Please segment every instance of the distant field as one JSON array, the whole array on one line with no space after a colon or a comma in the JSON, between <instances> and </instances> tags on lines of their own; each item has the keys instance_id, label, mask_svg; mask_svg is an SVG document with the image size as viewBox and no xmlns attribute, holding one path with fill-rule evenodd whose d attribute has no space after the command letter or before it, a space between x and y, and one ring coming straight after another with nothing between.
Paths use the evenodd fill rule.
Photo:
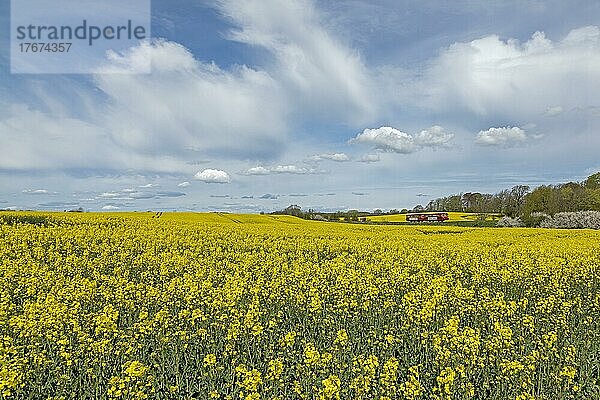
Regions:
<instances>
[{"instance_id":1,"label":"distant field","mask_svg":"<svg viewBox=\"0 0 600 400\"><path fill-rule=\"evenodd\" d=\"M453 222L462 221L473 221L477 220L483 214L475 213L451 212L448 212L449 220ZM406 222L406 214L396 214L394 215L387 215L367 217L368 221L379 222ZM493 221L497 220L501 218L501 214L486 214L486 221Z\"/></svg>"},{"instance_id":2,"label":"distant field","mask_svg":"<svg viewBox=\"0 0 600 400\"><path fill-rule=\"evenodd\" d=\"M200 222L205 223L217 223L250 224L300 224L310 222L292 216L284 215L269 215L247 214L213 213L190 213L163 213L160 217L161 220L177 221Z\"/></svg>"},{"instance_id":3,"label":"distant field","mask_svg":"<svg viewBox=\"0 0 600 400\"><path fill-rule=\"evenodd\" d=\"M115 218L139 219L144 220L153 219L157 219L161 221L206 223L215 224L259 224L267 225L288 224L295 224L318 223L313 221L304 220L296 217L285 215L234 214L232 213L216 213L174 212L118 212L84 213L44 212L0 212L0 224L5 220L10 220L21 217L34 221L39 220L54 220L54 218L62 219L66 217L73 219L88 220L90 215L101 216L108 219Z\"/></svg>"}]
</instances>

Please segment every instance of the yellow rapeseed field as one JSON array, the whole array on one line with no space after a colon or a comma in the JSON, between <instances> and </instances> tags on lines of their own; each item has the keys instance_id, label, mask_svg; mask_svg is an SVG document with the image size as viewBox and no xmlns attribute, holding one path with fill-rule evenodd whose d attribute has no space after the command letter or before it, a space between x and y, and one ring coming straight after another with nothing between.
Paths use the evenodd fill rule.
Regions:
<instances>
[{"instance_id":1,"label":"yellow rapeseed field","mask_svg":"<svg viewBox=\"0 0 600 400\"><path fill-rule=\"evenodd\" d=\"M600 399L600 233L595 231L471 228L435 226L389 226L310 222L284 217L214 214L104 214L0 213L0 399L281 399Z\"/></svg>"},{"instance_id":2,"label":"yellow rapeseed field","mask_svg":"<svg viewBox=\"0 0 600 400\"><path fill-rule=\"evenodd\" d=\"M500 219L502 215L496 214L482 214L478 213L456 212L448 212L449 221L455 222L460 221L474 221L482 219L489 221L496 221ZM375 222L406 222L406 214L394 214L390 215L386 215L372 216L367 217L367 220Z\"/></svg>"}]
</instances>

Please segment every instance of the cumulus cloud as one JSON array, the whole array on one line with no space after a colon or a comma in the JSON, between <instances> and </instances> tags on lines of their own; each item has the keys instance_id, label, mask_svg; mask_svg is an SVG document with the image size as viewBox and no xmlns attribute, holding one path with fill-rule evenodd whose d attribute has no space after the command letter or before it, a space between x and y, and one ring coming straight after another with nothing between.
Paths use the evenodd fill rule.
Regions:
<instances>
[{"instance_id":1,"label":"cumulus cloud","mask_svg":"<svg viewBox=\"0 0 600 400\"><path fill-rule=\"evenodd\" d=\"M350 140L350 143L363 144L368 144L379 150L390 151L406 154L416 151L417 146L416 145L413 137L409 134L390 127L385 126L375 129L366 129L354 138Z\"/></svg>"},{"instance_id":2,"label":"cumulus cloud","mask_svg":"<svg viewBox=\"0 0 600 400\"><path fill-rule=\"evenodd\" d=\"M286 102L281 99L280 86L267 72L252 69L245 66L236 66L229 70L223 70L213 63L204 63L196 59L190 51L178 43L161 40L157 40L138 46L119 56L115 55L107 68L121 67L126 69L140 57L140 53L150 53L154 71L150 74L99 74L94 77L96 85L108 98L110 111L100 123L108 128L117 144L141 151L155 153L180 154L182 149L192 149L196 151L253 155L262 154L267 146L273 151L280 147L287 129L286 116ZM264 114L270 115L268 124L264 124Z\"/></svg>"},{"instance_id":3,"label":"cumulus cloud","mask_svg":"<svg viewBox=\"0 0 600 400\"><path fill-rule=\"evenodd\" d=\"M379 162L381 159L379 155L380 154L366 154L362 156L361 156L359 160L357 161L365 163L370 163Z\"/></svg>"},{"instance_id":4,"label":"cumulus cloud","mask_svg":"<svg viewBox=\"0 0 600 400\"><path fill-rule=\"evenodd\" d=\"M563 112L563 108L560 106L556 106L552 107L546 108L545 115L550 116L555 116L559 115Z\"/></svg>"},{"instance_id":5,"label":"cumulus cloud","mask_svg":"<svg viewBox=\"0 0 600 400\"><path fill-rule=\"evenodd\" d=\"M231 180L229 174L225 171L213 169L206 169L202 171L195 174L194 179L202 181L206 183L220 183L218 184L229 183Z\"/></svg>"},{"instance_id":6,"label":"cumulus cloud","mask_svg":"<svg viewBox=\"0 0 600 400\"><path fill-rule=\"evenodd\" d=\"M180 183L176 186L181 187L188 187L190 186L190 182L186 181Z\"/></svg>"},{"instance_id":7,"label":"cumulus cloud","mask_svg":"<svg viewBox=\"0 0 600 400\"><path fill-rule=\"evenodd\" d=\"M315 174L323 172L312 168L303 167L291 164L289 165L279 165L268 167L259 166L250 168L240 173L240 174L245 175L253 175L258 176L262 175L279 174L291 174L300 175Z\"/></svg>"},{"instance_id":8,"label":"cumulus cloud","mask_svg":"<svg viewBox=\"0 0 600 400\"><path fill-rule=\"evenodd\" d=\"M425 147L430 147L434 148L439 147L448 147L451 141L454 137L454 134L446 132L442 127L437 125L422 131L415 136L415 142L419 145Z\"/></svg>"},{"instance_id":9,"label":"cumulus cloud","mask_svg":"<svg viewBox=\"0 0 600 400\"><path fill-rule=\"evenodd\" d=\"M527 141L528 137L524 130L518 127L501 127L499 128L492 128L478 133L476 139L476 143L485 146L499 146L510 147L522 144Z\"/></svg>"},{"instance_id":10,"label":"cumulus cloud","mask_svg":"<svg viewBox=\"0 0 600 400\"><path fill-rule=\"evenodd\" d=\"M40 195L57 194L52 192L51 192L46 189L26 189L22 191L22 193L32 195Z\"/></svg>"},{"instance_id":11,"label":"cumulus cloud","mask_svg":"<svg viewBox=\"0 0 600 400\"><path fill-rule=\"evenodd\" d=\"M445 132L443 128L439 126L435 126L426 130L421 131L420 133L414 136L410 134L388 126L383 126L376 129L366 129L348 142L354 144L368 144L379 150L405 154L412 153L426 147L433 148L448 147L450 142L455 135Z\"/></svg>"},{"instance_id":12,"label":"cumulus cloud","mask_svg":"<svg viewBox=\"0 0 600 400\"><path fill-rule=\"evenodd\" d=\"M269 169L262 166L256 166L258 167L253 167L243 172L242 173L242 174L247 175L266 175L270 174L271 171Z\"/></svg>"},{"instance_id":13,"label":"cumulus cloud","mask_svg":"<svg viewBox=\"0 0 600 400\"><path fill-rule=\"evenodd\" d=\"M543 114L548 108L548 104L559 104L567 108L590 105L590 93L598 93L600 89L600 28L596 26L586 26L571 31L561 40L554 41L547 38L544 32L536 32L524 43L514 39L503 40L497 35L491 35L467 42L458 42L443 50L421 77L414 78L419 82L413 91L424 94L421 102L428 107L444 112L459 109L482 115L505 115L526 117L530 115Z\"/></svg>"},{"instance_id":14,"label":"cumulus cloud","mask_svg":"<svg viewBox=\"0 0 600 400\"><path fill-rule=\"evenodd\" d=\"M297 174L301 175L318 173L315 169L311 168L300 167L295 165L278 165L270 169L272 173L283 174Z\"/></svg>"},{"instance_id":15,"label":"cumulus cloud","mask_svg":"<svg viewBox=\"0 0 600 400\"><path fill-rule=\"evenodd\" d=\"M113 205L106 205L102 207L102 210L109 211L118 210L121 208Z\"/></svg>"},{"instance_id":16,"label":"cumulus cloud","mask_svg":"<svg viewBox=\"0 0 600 400\"><path fill-rule=\"evenodd\" d=\"M350 161L350 157L347 154L343 153L325 153L323 154L319 154L311 156L310 156L308 160L317 162L326 160L338 162L343 162Z\"/></svg>"}]
</instances>

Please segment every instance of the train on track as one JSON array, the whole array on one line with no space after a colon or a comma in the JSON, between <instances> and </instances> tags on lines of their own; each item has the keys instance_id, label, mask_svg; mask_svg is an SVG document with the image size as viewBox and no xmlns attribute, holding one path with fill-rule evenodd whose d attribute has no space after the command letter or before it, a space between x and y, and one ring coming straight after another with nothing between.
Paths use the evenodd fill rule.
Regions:
<instances>
[{"instance_id":1,"label":"train on track","mask_svg":"<svg viewBox=\"0 0 600 400\"><path fill-rule=\"evenodd\" d=\"M412 213L406 214L406 221L409 222L421 223L424 222L443 222L449 219L448 213L442 212L431 212L429 213Z\"/></svg>"}]
</instances>

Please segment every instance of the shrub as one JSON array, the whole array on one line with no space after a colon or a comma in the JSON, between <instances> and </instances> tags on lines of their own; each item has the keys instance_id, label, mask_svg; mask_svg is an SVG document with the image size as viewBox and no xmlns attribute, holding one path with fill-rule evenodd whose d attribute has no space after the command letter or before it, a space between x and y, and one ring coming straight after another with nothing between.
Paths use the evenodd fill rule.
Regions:
<instances>
[{"instance_id":1,"label":"shrub","mask_svg":"<svg viewBox=\"0 0 600 400\"><path fill-rule=\"evenodd\" d=\"M523 221L519 218L513 218L505 216L499 220L496 224L497 227L523 227L524 225Z\"/></svg>"},{"instance_id":2,"label":"shrub","mask_svg":"<svg viewBox=\"0 0 600 400\"><path fill-rule=\"evenodd\" d=\"M600 211L579 211L577 212L564 212L558 213L551 217L548 217L541 222L540 226L544 228L575 229L600 229Z\"/></svg>"},{"instance_id":3,"label":"shrub","mask_svg":"<svg viewBox=\"0 0 600 400\"><path fill-rule=\"evenodd\" d=\"M542 212L533 212L532 214L526 215L523 216L523 220L524 224L528 227L540 227L542 222L551 216L547 214Z\"/></svg>"}]
</instances>

